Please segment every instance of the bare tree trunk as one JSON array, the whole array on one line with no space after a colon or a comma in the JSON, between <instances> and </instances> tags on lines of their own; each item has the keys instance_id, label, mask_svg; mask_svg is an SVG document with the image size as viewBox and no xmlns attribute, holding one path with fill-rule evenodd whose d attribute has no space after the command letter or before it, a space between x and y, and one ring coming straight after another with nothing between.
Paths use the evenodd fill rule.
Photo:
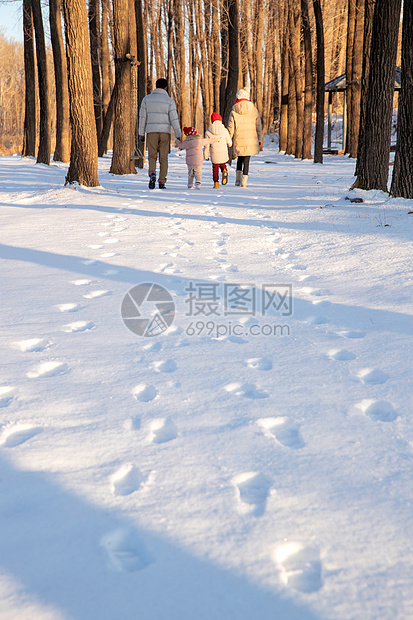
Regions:
<instances>
[{"instance_id":1,"label":"bare tree trunk","mask_svg":"<svg viewBox=\"0 0 413 620\"><path fill-rule=\"evenodd\" d=\"M70 156L69 97L67 75L67 64L63 41L63 37L61 19L61 0L49 0L49 15L50 29L53 52L54 67L56 91L56 145L53 160L68 163L70 160Z\"/></svg>"},{"instance_id":2,"label":"bare tree trunk","mask_svg":"<svg viewBox=\"0 0 413 620\"><path fill-rule=\"evenodd\" d=\"M172 0L167 0L168 3L167 8L167 69L166 74L168 82L168 89L171 93L172 77L173 53L173 7Z\"/></svg>"},{"instance_id":3,"label":"bare tree trunk","mask_svg":"<svg viewBox=\"0 0 413 620\"><path fill-rule=\"evenodd\" d=\"M316 128L314 152L314 163L323 163L324 120L325 85L324 43L323 20L320 0L313 0L313 4L315 16L317 41L317 92L316 115Z\"/></svg>"},{"instance_id":4,"label":"bare tree trunk","mask_svg":"<svg viewBox=\"0 0 413 620\"><path fill-rule=\"evenodd\" d=\"M136 174L135 161L133 158L138 140L138 116L139 112L138 101L138 71L137 48L137 33L135 7L135 0L128 0L129 8L128 7L129 19L129 58L131 66L131 78L129 87L130 91L130 172Z\"/></svg>"},{"instance_id":5,"label":"bare tree trunk","mask_svg":"<svg viewBox=\"0 0 413 620\"><path fill-rule=\"evenodd\" d=\"M37 62L39 86L40 110L40 138L37 162L50 165L51 147L50 107L46 52L43 23L40 2L40 0L32 0L33 14L35 33Z\"/></svg>"},{"instance_id":6,"label":"bare tree trunk","mask_svg":"<svg viewBox=\"0 0 413 620\"><path fill-rule=\"evenodd\" d=\"M24 59L25 81L25 111L24 130L23 151L21 155L35 157L36 149L36 100L35 77L34 31L33 26L32 4L31 0L23 0L23 22L24 44Z\"/></svg>"},{"instance_id":7,"label":"bare tree trunk","mask_svg":"<svg viewBox=\"0 0 413 620\"><path fill-rule=\"evenodd\" d=\"M412 35L413 27L413 0L403 0L403 23L401 69L402 79L399 100L397 131L397 140L393 176L391 186L391 194L409 199L413 199L413 127L411 113L413 106L413 39Z\"/></svg>"},{"instance_id":8,"label":"bare tree trunk","mask_svg":"<svg viewBox=\"0 0 413 620\"><path fill-rule=\"evenodd\" d=\"M300 34L300 29L299 25L300 15L296 4L297 0L292 0L292 5L289 12L290 46L291 46L291 60L294 79L295 83L296 99L296 144L294 152L296 158L301 158L302 154L303 136L304 111L303 90L303 85L300 62L301 57Z\"/></svg>"},{"instance_id":9,"label":"bare tree trunk","mask_svg":"<svg viewBox=\"0 0 413 620\"><path fill-rule=\"evenodd\" d=\"M113 4L114 18L114 47L115 69L115 80L116 90L114 102L114 137L113 154L110 172L117 175L129 174L134 171L134 165L131 159L131 144L133 144L133 138L131 130L131 61L129 27L129 0L114 0Z\"/></svg>"},{"instance_id":10,"label":"bare tree trunk","mask_svg":"<svg viewBox=\"0 0 413 620\"><path fill-rule=\"evenodd\" d=\"M139 112L143 98L147 93L148 68L147 70L147 50L146 29L146 25L144 22L143 13L142 0L135 0L136 31L137 33L137 55L139 64L137 69L138 73L138 83L137 108ZM145 143L138 140L136 144L143 156L142 159L137 159L137 167L142 170L144 166Z\"/></svg>"},{"instance_id":11,"label":"bare tree trunk","mask_svg":"<svg viewBox=\"0 0 413 620\"><path fill-rule=\"evenodd\" d=\"M98 141L99 143L102 127L102 99L101 86L100 63L100 54L101 50L100 31L99 4L99 0L89 0L89 8L88 12L89 26L89 33L91 56L93 86L94 108L97 136Z\"/></svg>"},{"instance_id":12,"label":"bare tree trunk","mask_svg":"<svg viewBox=\"0 0 413 620\"><path fill-rule=\"evenodd\" d=\"M202 19L203 11L201 7L201 0L196 0L195 5L196 34L196 38L198 42L200 59L201 59L201 72L202 70L201 86L203 102L204 122L204 127L209 125L207 123L210 116L211 111L210 98L210 92L208 86L208 74L206 48L206 41L204 25Z\"/></svg>"},{"instance_id":13,"label":"bare tree trunk","mask_svg":"<svg viewBox=\"0 0 413 620\"><path fill-rule=\"evenodd\" d=\"M357 0L348 0L347 38L346 47L346 92L347 116L347 133L351 123L352 113L352 91L351 87L353 76L353 72L352 67L355 31L356 11L356 4ZM346 145L345 152L348 153L349 142L348 135L345 138Z\"/></svg>"},{"instance_id":14,"label":"bare tree trunk","mask_svg":"<svg viewBox=\"0 0 413 620\"><path fill-rule=\"evenodd\" d=\"M212 33L213 55L213 78L214 100L214 111L220 111L220 80L221 74L220 51L219 28L219 23L218 0L212 0Z\"/></svg>"},{"instance_id":15,"label":"bare tree trunk","mask_svg":"<svg viewBox=\"0 0 413 620\"><path fill-rule=\"evenodd\" d=\"M264 4L263 0L255 0L255 24L254 45L255 67L255 74L256 78L255 89L255 103L261 118L263 115L263 64L262 45L263 33L264 11Z\"/></svg>"},{"instance_id":16,"label":"bare tree trunk","mask_svg":"<svg viewBox=\"0 0 413 620\"><path fill-rule=\"evenodd\" d=\"M70 164L65 184L77 182L88 187L99 186L98 171L98 155L96 129L94 117L92 75L88 34L88 21L86 5L84 0L63 0L63 8L65 28L69 91L72 135Z\"/></svg>"},{"instance_id":17,"label":"bare tree trunk","mask_svg":"<svg viewBox=\"0 0 413 620\"><path fill-rule=\"evenodd\" d=\"M297 110L295 78L294 73L291 56L291 48L289 51L289 81L288 104L288 129L286 155L290 155L295 154L297 139Z\"/></svg>"},{"instance_id":18,"label":"bare tree trunk","mask_svg":"<svg viewBox=\"0 0 413 620\"><path fill-rule=\"evenodd\" d=\"M393 100L397 47L401 5L401 0L394 0L390 3L386 0L376 0L373 22L371 45L371 55L375 62L370 64L370 69L364 123L364 138L363 159L358 162L358 177L353 187L358 187L362 189L376 189L387 191Z\"/></svg>"},{"instance_id":19,"label":"bare tree trunk","mask_svg":"<svg viewBox=\"0 0 413 620\"><path fill-rule=\"evenodd\" d=\"M228 7L225 0L222 1L221 8L221 68L220 91L220 114L223 115L225 106L225 96L228 77L228 48L229 28Z\"/></svg>"},{"instance_id":20,"label":"bare tree trunk","mask_svg":"<svg viewBox=\"0 0 413 620\"><path fill-rule=\"evenodd\" d=\"M370 66L370 58L374 11L376 0L365 0L364 21L363 57L362 77L361 88L361 105L359 130L355 176L358 177L359 171L359 162L364 162L366 156L364 150L366 146L365 131L365 123L366 105Z\"/></svg>"},{"instance_id":21,"label":"bare tree trunk","mask_svg":"<svg viewBox=\"0 0 413 620\"><path fill-rule=\"evenodd\" d=\"M109 43L108 20L108 4L109 0L102 0L101 37L100 35L101 45L101 65L102 87L102 114L103 122L106 115L110 100L111 91L110 88L110 66Z\"/></svg>"},{"instance_id":22,"label":"bare tree trunk","mask_svg":"<svg viewBox=\"0 0 413 620\"><path fill-rule=\"evenodd\" d=\"M287 8L285 6L278 11L279 21L280 56L281 68L281 90L280 113L279 142L279 150L286 153L287 147L288 125L289 95L289 40L287 26L286 12Z\"/></svg>"},{"instance_id":23,"label":"bare tree trunk","mask_svg":"<svg viewBox=\"0 0 413 620\"><path fill-rule=\"evenodd\" d=\"M363 63L363 42L364 20L364 0L356 0L355 23L355 29L353 49L352 68L352 72L350 88L351 106L351 115L348 122L348 141L347 150L351 157L356 157L357 153L359 132L360 120L361 96L362 67Z\"/></svg>"},{"instance_id":24,"label":"bare tree trunk","mask_svg":"<svg viewBox=\"0 0 413 620\"><path fill-rule=\"evenodd\" d=\"M228 125L229 118L235 99L238 85L239 69L239 45L238 41L239 35L238 4L238 0L224 0L225 7L224 10L228 11L228 76L225 94L225 105L223 115L223 124Z\"/></svg>"},{"instance_id":25,"label":"bare tree trunk","mask_svg":"<svg viewBox=\"0 0 413 620\"><path fill-rule=\"evenodd\" d=\"M311 29L308 8L308 0L301 0L301 12L304 44L305 64L305 82L304 105L304 118L303 141L303 146L302 159L311 159L312 133L313 89L313 63L312 58Z\"/></svg>"},{"instance_id":26,"label":"bare tree trunk","mask_svg":"<svg viewBox=\"0 0 413 620\"><path fill-rule=\"evenodd\" d=\"M183 18L183 5L182 0L175 0L174 11L174 15L176 38L176 60L178 80L178 87L180 104L178 107L178 111L180 119L180 127L188 126L189 122L189 113L188 90L186 86L186 69L185 44Z\"/></svg>"}]
</instances>

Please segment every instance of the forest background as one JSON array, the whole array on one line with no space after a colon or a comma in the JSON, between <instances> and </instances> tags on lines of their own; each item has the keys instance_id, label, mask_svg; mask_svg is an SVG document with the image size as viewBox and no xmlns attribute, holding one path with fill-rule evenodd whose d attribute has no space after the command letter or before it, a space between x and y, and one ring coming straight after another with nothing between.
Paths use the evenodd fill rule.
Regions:
<instances>
[{"instance_id":1,"label":"forest background","mask_svg":"<svg viewBox=\"0 0 413 620\"><path fill-rule=\"evenodd\" d=\"M113 150L111 173L128 174L143 166L144 145L138 142L136 118L142 98L153 89L156 78L166 76L170 85L168 90L176 102L181 125L195 125L200 133L209 125L211 112L219 111L227 122L238 88L247 86L262 118L265 133L278 132L280 150L296 157L322 162L326 102L325 83L346 73L344 90L334 96L334 111L346 115L345 152L357 159L355 187L387 190L392 116L394 106L401 109L391 193L413 198L411 135L408 119L413 97L412 61L412 37L405 35L412 30L413 0L292 0L78 0L51 0L41 6L40 0L22 0L23 44L0 32L0 153L37 157L38 162L48 164L51 159L70 163L67 180L90 186L98 185L97 156ZM394 92L395 65L401 65L402 83L400 94Z\"/></svg>"}]
</instances>

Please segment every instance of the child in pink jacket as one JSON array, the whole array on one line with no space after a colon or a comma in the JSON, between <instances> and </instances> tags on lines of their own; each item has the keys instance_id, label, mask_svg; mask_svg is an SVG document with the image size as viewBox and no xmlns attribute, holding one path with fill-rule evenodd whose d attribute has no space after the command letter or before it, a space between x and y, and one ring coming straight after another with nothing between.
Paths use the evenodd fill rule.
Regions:
<instances>
[{"instance_id":1,"label":"child in pink jacket","mask_svg":"<svg viewBox=\"0 0 413 620\"><path fill-rule=\"evenodd\" d=\"M178 138L176 141L178 148L186 150L186 163L188 167L188 188L193 189L194 180L196 189L201 189L202 175L203 151L203 147L217 141L216 139L203 138L197 134L197 130L193 127L184 127L183 131L186 137L185 141L181 142Z\"/></svg>"}]
</instances>

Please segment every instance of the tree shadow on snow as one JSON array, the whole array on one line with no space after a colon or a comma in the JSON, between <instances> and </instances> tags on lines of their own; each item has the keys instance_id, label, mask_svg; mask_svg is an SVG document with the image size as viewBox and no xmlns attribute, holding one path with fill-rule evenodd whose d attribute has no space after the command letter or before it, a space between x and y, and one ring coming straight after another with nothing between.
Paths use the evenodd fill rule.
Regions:
<instances>
[{"instance_id":1,"label":"tree shadow on snow","mask_svg":"<svg viewBox=\"0 0 413 620\"><path fill-rule=\"evenodd\" d=\"M194 557L187 550L160 536L128 522L113 510L97 506L59 486L50 475L32 471L21 471L14 467L0 453L0 514L2 534L0 538L0 564L4 572L19 583L19 598L22 602L27 601L41 605L50 612L52 608L59 617L69 617L74 620L135 620L139 618L146 620L193 620L204 618L208 620L250 620L254 618L261 620L315 620L320 617L276 592L262 589L246 579L220 567L207 560ZM18 617L10 596L11 613Z\"/></svg>"},{"instance_id":2,"label":"tree shadow on snow","mask_svg":"<svg viewBox=\"0 0 413 620\"><path fill-rule=\"evenodd\" d=\"M172 275L141 270L128 267L117 267L115 275L104 271L113 271L113 265L103 261L97 260L90 264L84 264L85 258L70 255L58 254L32 249L4 245L0 244L0 259L22 261L68 272L115 282L122 282L131 286L145 282L156 282L178 296L177 303L178 316L180 311L179 298L184 298L187 294L185 290L191 282L209 282L199 278L187 278L180 274ZM293 312L291 316L284 317L279 315L276 317L288 321L292 319L305 320L313 315L327 313L329 318L328 327L334 326L339 329L354 329L367 330L371 332L390 332L408 335L413 334L413 317L409 314L342 304L329 303L327 311L317 310L312 301L293 298ZM242 283L235 273L233 278L228 275L228 282ZM271 284L270 278L265 278L265 284ZM278 277L274 276L273 282L279 284ZM261 283L257 281L256 286L260 287ZM180 313L185 316L186 309ZM285 283L289 278L285 277Z\"/></svg>"}]
</instances>

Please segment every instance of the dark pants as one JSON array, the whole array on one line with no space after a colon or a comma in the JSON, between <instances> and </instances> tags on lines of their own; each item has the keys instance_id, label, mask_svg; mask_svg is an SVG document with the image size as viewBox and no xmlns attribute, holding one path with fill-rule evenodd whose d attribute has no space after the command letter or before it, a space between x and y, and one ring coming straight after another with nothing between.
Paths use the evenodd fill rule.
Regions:
<instances>
[{"instance_id":1,"label":"dark pants","mask_svg":"<svg viewBox=\"0 0 413 620\"><path fill-rule=\"evenodd\" d=\"M218 182L219 180L219 170L220 168L223 173L227 168L226 167L226 163L222 163L218 164L212 164L213 172L213 180L214 182Z\"/></svg>"},{"instance_id":2,"label":"dark pants","mask_svg":"<svg viewBox=\"0 0 413 620\"><path fill-rule=\"evenodd\" d=\"M242 171L243 171L243 175L248 175L249 173L249 169L250 157L252 156L239 156L237 160L237 170Z\"/></svg>"}]
</instances>

